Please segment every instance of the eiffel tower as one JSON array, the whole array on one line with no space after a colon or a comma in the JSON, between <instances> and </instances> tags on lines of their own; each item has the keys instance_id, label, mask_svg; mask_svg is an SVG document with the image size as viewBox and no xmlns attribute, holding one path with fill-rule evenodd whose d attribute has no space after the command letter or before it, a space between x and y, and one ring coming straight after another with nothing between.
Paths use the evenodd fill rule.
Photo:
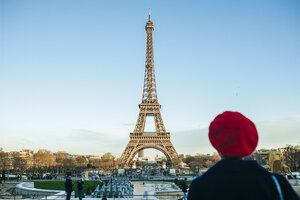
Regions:
<instances>
[{"instance_id":1,"label":"eiffel tower","mask_svg":"<svg viewBox=\"0 0 300 200\"><path fill-rule=\"evenodd\" d=\"M120 161L123 166L128 167L132 162L136 154L143 152L144 149L151 148L156 149L164 153L167 158L170 162L174 162L178 157L178 155L175 149L170 140L170 133L166 131L162 118L160 111L161 106L158 102L156 86L155 75L154 59L153 48L153 41L152 36L154 28L154 23L151 21L150 10L149 8L149 19L146 24L145 28L147 33L146 51L145 66L144 83L143 90L142 101L139 105L140 110L134 131L130 133L130 140L122 154ZM145 125L147 117L153 117L155 125L155 132L145 132Z\"/></svg>"}]
</instances>

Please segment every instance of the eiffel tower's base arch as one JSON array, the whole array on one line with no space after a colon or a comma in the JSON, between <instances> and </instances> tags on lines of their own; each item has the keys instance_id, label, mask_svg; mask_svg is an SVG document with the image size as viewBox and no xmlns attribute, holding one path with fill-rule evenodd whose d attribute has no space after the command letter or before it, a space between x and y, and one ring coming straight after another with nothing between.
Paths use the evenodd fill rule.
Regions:
<instances>
[{"instance_id":1,"label":"eiffel tower's base arch","mask_svg":"<svg viewBox=\"0 0 300 200\"><path fill-rule=\"evenodd\" d=\"M155 149L163 153L166 157L169 162L174 163L175 160L178 159L178 156L171 142L167 145L152 143L142 143L134 145L130 142L129 143L125 149L121 157L121 164L125 167L127 167L131 165L136 154L141 151L147 149Z\"/></svg>"},{"instance_id":2,"label":"eiffel tower's base arch","mask_svg":"<svg viewBox=\"0 0 300 200\"><path fill-rule=\"evenodd\" d=\"M135 149L130 157L129 156L128 162L131 163L132 163L133 160L137 153L143 150L148 149L155 149L161 152L166 156L167 160L171 162L171 158L169 154L167 152L166 148L162 147L159 145L141 145L141 146Z\"/></svg>"}]
</instances>

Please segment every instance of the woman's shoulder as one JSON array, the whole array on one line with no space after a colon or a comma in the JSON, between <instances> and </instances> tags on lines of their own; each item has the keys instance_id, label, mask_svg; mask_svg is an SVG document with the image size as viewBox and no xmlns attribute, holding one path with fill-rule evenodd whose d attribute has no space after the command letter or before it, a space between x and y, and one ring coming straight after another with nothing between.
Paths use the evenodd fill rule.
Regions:
<instances>
[{"instance_id":1,"label":"woman's shoulder","mask_svg":"<svg viewBox=\"0 0 300 200\"><path fill-rule=\"evenodd\" d=\"M276 176L276 179L279 183L281 189L284 197L284 199L291 199L291 200L295 199L299 200L300 199L299 197L289 182L283 175L276 173L271 173L275 178Z\"/></svg>"}]
</instances>

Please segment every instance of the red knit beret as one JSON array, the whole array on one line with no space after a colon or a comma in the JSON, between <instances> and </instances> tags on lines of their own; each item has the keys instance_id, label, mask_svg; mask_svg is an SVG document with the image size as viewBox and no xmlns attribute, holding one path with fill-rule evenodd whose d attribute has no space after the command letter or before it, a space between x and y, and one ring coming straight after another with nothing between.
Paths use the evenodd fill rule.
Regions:
<instances>
[{"instance_id":1,"label":"red knit beret","mask_svg":"<svg viewBox=\"0 0 300 200\"><path fill-rule=\"evenodd\" d=\"M242 113L236 112L226 111L215 118L211 123L209 127L209 139L213 147L221 154L228 157L232 157L239 158L248 156L252 154L256 147L258 143L258 134L255 126L253 122L241 114Z\"/></svg>"}]
</instances>

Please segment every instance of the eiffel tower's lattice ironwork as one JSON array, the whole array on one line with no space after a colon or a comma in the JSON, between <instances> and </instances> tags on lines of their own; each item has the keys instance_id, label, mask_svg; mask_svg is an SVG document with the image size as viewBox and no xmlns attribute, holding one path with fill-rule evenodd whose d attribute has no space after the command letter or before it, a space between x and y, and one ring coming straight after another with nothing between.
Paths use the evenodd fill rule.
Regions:
<instances>
[{"instance_id":1,"label":"eiffel tower's lattice ironwork","mask_svg":"<svg viewBox=\"0 0 300 200\"><path fill-rule=\"evenodd\" d=\"M169 161L173 162L179 157L173 145L170 140L170 133L166 131L162 118L160 111L161 106L158 102L156 86L155 75L154 59L153 44L153 38L152 36L154 28L154 25L150 17L150 8L149 10L149 19L146 24L145 28L147 33L146 51L145 66L145 71L143 91L142 102L139 106L140 110L134 131L130 135L130 140L125 149L121 157L121 163L125 166L129 166L133 160L136 154L141 151L148 148L153 148L163 152ZM155 132L145 132L145 128L146 118L150 116L154 117L155 128Z\"/></svg>"}]
</instances>

